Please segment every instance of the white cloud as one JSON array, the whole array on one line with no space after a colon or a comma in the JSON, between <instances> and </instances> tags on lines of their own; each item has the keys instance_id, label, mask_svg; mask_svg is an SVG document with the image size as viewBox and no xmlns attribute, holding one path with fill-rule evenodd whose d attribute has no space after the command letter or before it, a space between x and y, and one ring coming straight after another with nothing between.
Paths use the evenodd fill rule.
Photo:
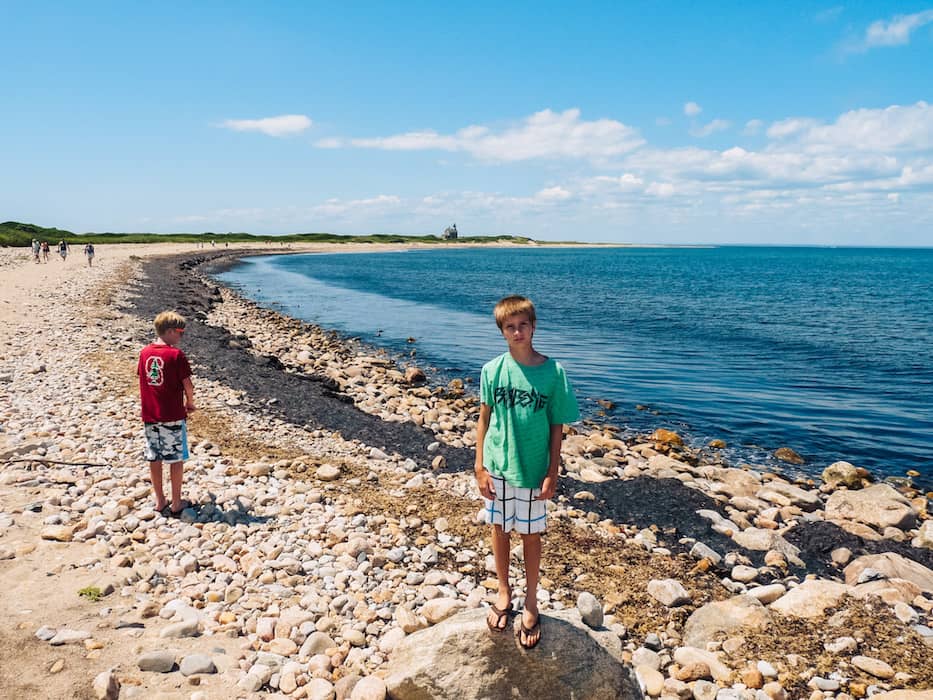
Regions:
<instances>
[{"instance_id":1,"label":"white cloud","mask_svg":"<svg viewBox=\"0 0 933 700\"><path fill-rule=\"evenodd\" d=\"M553 202L562 201L570 198L573 195L569 191L560 186L553 186L539 191L535 194L535 198L543 202Z\"/></svg>"},{"instance_id":2,"label":"white cloud","mask_svg":"<svg viewBox=\"0 0 933 700\"><path fill-rule=\"evenodd\" d=\"M861 46L865 50L877 47L883 47L898 46L908 44L912 33L918 29L933 21L933 8L916 13L907 15L896 15L888 20L880 20L873 22L867 29Z\"/></svg>"},{"instance_id":3,"label":"white cloud","mask_svg":"<svg viewBox=\"0 0 933 700\"><path fill-rule=\"evenodd\" d=\"M417 233L440 230L439 221L464 221L472 231L540 234L548 229L564 239L576 231L646 230L663 225L701 231L704 221L720 230L737 221L742 232L752 223L777 231L876 230L882 213L904 217L916 231L933 222L933 105L923 102L879 108L855 109L826 120L801 115L765 124L758 119L745 122L744 133L758 134L754 148L648 147L634 129L614 120L583 121L578 110L540 112L514 124L502 126L474 125L449 134L426 130L373 139L324 138L314 145L323 148L367 147L388 150L435 150L466 154L483 161L504 162L550 158L589 160L570 169L564 161L545 170L534 163L528 167L528 188L522 193L472 190L427 192L408 198L388 194L328 199L318 204L287 211L266 210L264 220L287 221L294 230L393 230ZM248 223L261 217L245 210L219 210L208 216L191 218L187 223L220 230L252 230ZM695 135L723 130L729 124L723 119L694 125Z\"/></svg>"},{"instance_id":4,"label":"white cloud","mask_svg":"<svg viewBox=\"0 0 933 700\"><path fill-rule=\"evenodd\" d=\"M698 137L706 137L719 131L723 131L728 129L732 126L730 121L717 118L702 126L693 127L690 131L691 135Z\"/></svg>"},{"instance_id":5,"label":"white cloud","mask_svg":"<svg viewBox=\"0 0 933 700\"><path fill-rule=\"evenodd\" d=\"M691 101L684 104L683 110L685 115L691 117L697 116L702 112L702 108L695 102Z\"/></svg>"},{"instance_id":6,"label":"white cloud","mask_svg":"<svg viewBox=\"0 0 933 700\"><path fill-rule=\"evenodd\" d=\"M254 131L277 137L300 133L311 127L313 121L305 115L283 115L256 119L228 119L221 123L220 127L242 132Z\"/></svg>"},{"instance_id":7,"label":"white cloud","mask_svg":"<svg viewBox=\"0 0 933 700\"><path fill-rule=\"evenodd\" d=\"M859 109L844 113L834 123L825 124L813 119L790 119L777 122L768 129L768 137L781 139L793 136L810 149L821 150L896 151L902 150L921 151L933 150L933 106L921 101L911 105L895 105L882 109Z\"/></svg>"},{"instance_id":8,"label":"white cloud","mask_svg":"<svg viewBox=\"0 0 933 700\"><path fill-rule=\"evenodd\" d=\"M370 215L376 210L385 210L397 207L402 201L397 195L390 195L380 194L374 197L350 200L342 200L338 198L332 198L319 205L312 207L311 212L318 215L329 216L343 216L349 214L360 213L363 209Z\"/></svg>"},{"instance_id":9,"label":"white cloud","mask_svg":"<svg viewBox=\"0 0 933 700\"><path fill-rule=\"evenodd\" d=\"M625 173L620 176L598 176L590 178L584 182L584 187L589 191L593 191L599 189L627 192L640 191L644 185L643 179L631 173Z\"/></svg>"},{"instance_id":10,"label":"white cloud","mask_svg":"<svg viewBox=\"0 0 933 700\"><path fill-rule=\"evenodd\" d=\"M439 150L467 153L480 160L496 162L514 162L535 159L582 159L598 161L628 153L645 143L636 129L611 119L581 120L579 109L570 109L558 113L548 109L533 114L515 125L497 132L486 126L472 125L451 134L442 134L432 130L415 131L384 137L351 139L349 143L354 147L404 151Z\"/></svg>"},{"instance_id":11,"label":"white cloud","mask_svg":"<svg viewBox=\"0 0 933 700\"><path fill-rule=\"evenodd\" d=\"M669 183L664 183L652 182L645 191L650 195L662 198L667 198L672 196L675 192L675 188L673 184Z\"/></svg>"},{"instance_id":12,"label":"white cloud","mask_svg":"<svg viewBox=\"0 0 933 700\"><path fill-rule=\"evenodd\" d=\"M774 123L767 129L767 137L774 139L778 139L788 137L802 132L820 124L817 120L806 118L788 118Z\"/></svg>"}]
</instances>

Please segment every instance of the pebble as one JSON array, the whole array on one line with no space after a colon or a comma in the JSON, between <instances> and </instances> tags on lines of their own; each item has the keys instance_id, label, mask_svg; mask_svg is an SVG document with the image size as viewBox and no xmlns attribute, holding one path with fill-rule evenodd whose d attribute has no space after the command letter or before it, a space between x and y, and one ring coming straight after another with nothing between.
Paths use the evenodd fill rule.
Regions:
<instances>
[{"instance_id":1,"label":"pebble","mask_svg":"<svg viewBox=\"0 0 933 700\"><path fill-rule=\"evenodd\" d=\"M35 636L39 639L43 641L49 641L54 638L57 633L58 632L54 629L46 626L42 626L36 631Z\"/></svg>"},{"instance_id":2,"label":"pebble","mask_svg":"<svg viewBox=\"0 0 933 700\"><path fill-rule=\"evenodd\" d=\"M693 700L715 700L720 687L713 682L702 680L698 680L693 684L692 693Z\"/></svg>"},{"instance_id":3,"label":"pebble","mask_svg":"<svg viewBox=\"0 0 933 700\"><path fill-rule=\"evenodd\" d=\"M198 674L213 674L218 671L211 657L205 654L196 653L184 656L180 664L180 671L182 675L187 676Z\"/></svg>"},{"instance_id":4,"label":"pebble","mask_svg":"<svg viewBox=\"0 0 933 700\"><path fill-rule=\"evenodd\" d=\"M120 693L120 685L119 681L112 671L108 670L100 673L95 677L92 683L92 688L97 700L118 700Z\"/></svg>"},{"instance_id":5,"label":"pebble","mask_svg":"<svg viewBox=\"0 0 933 700\"><path fill-rule=\"evenodd\" d=\"M631 664L634 666L646 666L656 670L660 670L661 662L658 653L645 647L641 647L632 652Z\"/></svg>"},{"instance_id":6,"label":"pebble","mask_svg":"<svg viewBox=\"0 0 933 700\"><path fill-rule=\"evenodd\" d=\"M664 646L659 636L655 633L648 633L645 637L644 644L643 642L645 648L655 651L659 651Z\"/></svg>"},{"instance_id":7,"label":"pebble","mask_svg":"<svg viewBox=\"0 0 933 700\"><path fill-rule=\"evenodd\" d=\"M696 542L690 550L690 554L693 558L698 560L705 559L709 560L713 566L718 566L722 559L721 555L707 545L701 542Z\"/></svg>"},{"instance_id":8,"label":"pebble","mask_svg":"<svg viewBox=\"0 0 933 700\"><path fill-rule=\"evenodd\" d=\"M824 647L829 653L839 654L856 650L858 646L857 642L853 637L843 636L844 637L839 637L830 642L824 643Z\"/></svg>"},{"instance_id":9,"label":"pebble","mask_svg":"<svg viewBox=\"0 0 933 700\"><path fill-rule=\"evenodd\" d=\"M576 606L584 623L592 628L598 628L602 627L604 618L603 608L601 604L595 596L585 591L580 593L577 599Z\"/></svg>"},{"instance_id":10,"label":"pebble","mask_svg":"<svg viewBox=\"0 0 933 700\"><path fill-rule=\"evenodd\" d=\"M639 666L635 668L636 677L644 693L651 696L656 696L660 695L664 683L665 677L658 671L648 666Z\"/></svg>"},{"instance_id":11,"label":"pebble","mask_svg":"<svg viewBox=\"0 0 933 700\"><path fill-rule=\"evenodd\" d=\"M320 678L312 678L305 687L306 693L306 697L310 700L332 700L335 695L334 686L330 681Z\"/></svg>"},{"instance_id":12,"label":"pebble","mask_svg":"<svg viewBox=\"0 0 933 700\"><path fill-rule=\"evenodd\" d=\"M328 482L336 480L340 475L340 470L338 467L328 464L324 464L316 471L316 478L321 481Z\"/></svg>"},{"instance_id":13,"label":"pebble","mask_svg":"<svg viewBox=\"0 0 933 700\"><path fill-rule=\"evenodd\" d=\"M197 635L199 630L199 623L197 618L190 618L176 623L170 624L161 630L159 636L163 638L173 638L192 637Z\"/></svg>"},{"instance_id":14,"label":"pebble","mask_svg":"<svg viewBox=\"0 0 933 700\"><path fill-rule=\"evenodd\" d=\"M736 565L731 572L731 578L742 583L748 583L755 580L758 576L758 571L756 568L743 565Z\"/></svg>"},{"instance_id":15,"label":"pebble","mask_svg":"<svg viewBox=\"0 0 933 700\"><path fill-rule=\"evenodd\" d=\"M384 700L387 696L387 690L385 682L377 676L372 675L361 679L354 687L350 696L350 700Z\"/></svg>"},{"instance_id":16,"label":"pebble","mask_svg":"<svg viewBox=\"0 0 933 700\"><path fill-rule=\"evenodd\" d=\"M140 671L163 673L167 673L172 671L174 667L176 655L174 651L161 650L157 650L141 654L137 660L137 665Z\"/></svg>"},{"instance_id":17,"label":"pebble","mask_svg":"<svg viewBox=\"0 0 933 700\"><path fill-rule=\"evenodd\" d=\"M757 668L760 673L766 678L776 678L778 675L778 673L774 666L768 662L760 659L757 663Z\"/></svg>"},{"instance_id":18,"label":"pebble","mask_svg":"<svg viewBox=\"0 0 933 700\"><path fill-rule=\"evenodd\" d=\"M852 657L852 665L861 670L879 679L886 680L894 677L895 673L892 667L883 661L872 657L860 655Z\"/></svg>"},{"instance_id":19,"label":"pebble","mask_svg":"<svg viewBox=\"0 0 933 700\"><path fill-rule=\"evenodd\" d=\"M669 579L659 580L655 579L650 581L647 586L647 591L649 595L667 607L676 607L690 603L692 599L690 595L680 582L674 579Z\"/></svg>"}]
</instances>

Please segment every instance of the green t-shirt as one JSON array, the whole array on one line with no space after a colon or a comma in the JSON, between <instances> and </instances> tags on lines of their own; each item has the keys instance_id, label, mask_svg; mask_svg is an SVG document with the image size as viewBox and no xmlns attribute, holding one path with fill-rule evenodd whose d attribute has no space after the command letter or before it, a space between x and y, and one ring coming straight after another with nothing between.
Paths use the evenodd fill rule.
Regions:
<instances>
[{"instance_id":1,"label":"green t-shirt","mask_svg":"<svg viewBox=\"0 0 933 700\"><path fill-rule=\"evenodd\" d=\"M485 364L481 374L481 402L492 407L490 422L483 445L483 466L491 473L505 478L508 483L522 488L539 488L546 475L549 464L549 448L550 426L574 422L580 418L576 399L561 365L552 358L537 366L521 365L507 352Z\"/></svg>"}]
</instances>

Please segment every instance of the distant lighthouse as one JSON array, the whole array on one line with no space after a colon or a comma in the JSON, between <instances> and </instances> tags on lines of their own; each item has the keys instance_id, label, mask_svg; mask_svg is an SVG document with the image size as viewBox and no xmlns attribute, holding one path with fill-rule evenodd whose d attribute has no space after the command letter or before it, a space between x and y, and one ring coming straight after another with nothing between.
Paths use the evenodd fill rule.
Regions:
<instances>
[{"instance_id":1,"label":"distant lighthouse","mask_svg":"<svg viewBox=\"0 0 933 700\"><path fill-rule=\"evenodd\" d=\"M458 232L456 223L453 223L452 225L444 229L442 236L443 239L448 240L456 240L458 237Z\"/></svg>"}]
</instances>

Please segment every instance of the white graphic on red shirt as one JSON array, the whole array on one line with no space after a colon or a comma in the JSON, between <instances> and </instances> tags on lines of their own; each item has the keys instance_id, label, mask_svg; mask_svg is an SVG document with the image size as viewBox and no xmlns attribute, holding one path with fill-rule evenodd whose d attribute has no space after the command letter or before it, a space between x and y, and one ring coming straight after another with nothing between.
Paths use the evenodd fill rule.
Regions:
<instances>
[{"instance_id":1,"label":"white graphic on red shirt","mask_svg":"<svg viewBox=\"0 0 933 700\"><path fill-rule=\"evenodd\" d=\"M147 357L145 369L147 380L149 386L161 386L164 382L164 375L163 370L164 362L162 358L158 356Z\"/></svg>"}]
</instances>

